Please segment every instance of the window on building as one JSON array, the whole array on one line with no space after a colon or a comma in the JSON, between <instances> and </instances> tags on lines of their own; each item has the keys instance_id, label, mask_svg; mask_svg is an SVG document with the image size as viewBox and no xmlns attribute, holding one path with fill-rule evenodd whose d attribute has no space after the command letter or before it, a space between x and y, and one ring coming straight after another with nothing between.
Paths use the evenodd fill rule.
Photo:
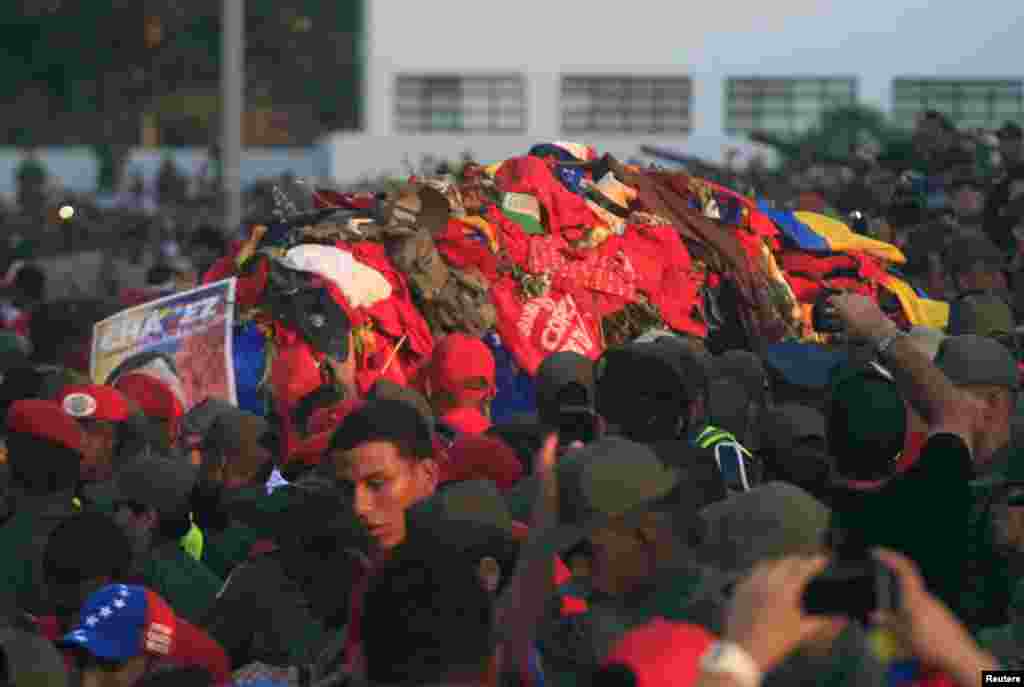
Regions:
<instances>
[{"instance_id":1,"label":"window on building","mask_svg":"<svg viewBox=\"0 0 1024 687\"><path fill-rule=\"evenodd\" d=\"M912 129L919 114L927 110L936 110L946 115L960 128L997 128L1007 120L1024 122L1024 80L976 79L934 79L898 78L893 80L892 89L893 119L898 126L907 129Z\"/></svg>"},{"instance_id":2,"label":"window on building","mask_svg":"<svg viewBox=\"0 0 1024 687\"><path fill-rule=\"evenodd\" d=\"M404 133L441 133L445 132L474 133L523 133L526 129L526 108L525 79L520 75L463 76L459 75L401 75L396 80L395 103L395 129Z\"/></svg>"},{"instance_id":3,"label":"window on building","mask_svg":"<svg viewBox=\"0 0 1024 687\"><path fill-rule=\"evenodd\" d=\"M790 135L805 132L819 122L821 114L828 110L855 104L857 100L858 83L855 78L824 77L820 78L756 78L729 78L726 83L726 133L732 135L761 131L775 134Z\"/></svg>"},{"instance_id":4,"label":"window on building","mask_svg":"<svg viewBox=\"0 0 1024 687\"><path fill-rule=\"evenodd\" d=\"M691 130L692 80L688 77L602 76L564 76L561 83L562 131L569 135L598 133L619 134L688 134Z\"/></svg>"}]
</instances>

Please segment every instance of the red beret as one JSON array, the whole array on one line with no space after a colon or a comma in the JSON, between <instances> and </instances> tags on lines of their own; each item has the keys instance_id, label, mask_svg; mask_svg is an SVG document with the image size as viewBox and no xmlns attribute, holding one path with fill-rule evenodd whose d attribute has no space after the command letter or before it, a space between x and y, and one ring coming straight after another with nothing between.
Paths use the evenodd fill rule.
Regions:
<instances>
[{"instance_id":1,"label":"red beret","mask_svg":"<svg viewBox=\"0 0 1024 687\"><path fill-rule=\"evenodd\" d=\"M131 372L125 375L117 380L116 385L118 391L126 397L134 401L147 417L172 420L182 417L184 413L184 408L181 401L170 386L148 374Z\"/></svg>"},{"instance_id":2,"label":"red beret","mask_svg":"<svg viewBox=\"0 0 1024 687\"><path fill-rule=\"evenodd\" d=\"M130 414L129 402L122 393L110 386L96 385L69 385L62 390L57 399L66 414L80 420L94 420L119 423L127 420Z\"/></svg>"},{"instance_id":3,"label":"red beret","mask_svg":"<svg viewBox=\"0 0 1024 687\"><path fill-rule=\"evenodd\" d=\"M63 410L60 404L53 401L33 399L25 399L13 402L8 411L6 422L8 432L29 435L81 452L83 440L83 433L79 424Z\"/></svg>"}]
</instances>

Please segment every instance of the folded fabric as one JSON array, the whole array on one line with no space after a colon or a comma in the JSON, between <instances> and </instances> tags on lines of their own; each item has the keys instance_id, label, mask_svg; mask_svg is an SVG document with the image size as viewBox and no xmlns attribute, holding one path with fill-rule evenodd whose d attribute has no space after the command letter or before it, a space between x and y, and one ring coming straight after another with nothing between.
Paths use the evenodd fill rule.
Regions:
<instances>
[{"instance_id":1,"label":"folded fabric","mask_svg":"<svg viewBox=\"0 0 1024 687\"><path fill-rule=\"evenodd\" d=\"M808 390L827 388L830 382L833 369L847 360L849 356L843 351L810 343L794 342L782 342L766 347L761 356L767 368L773 371L786 383Z\"/></svg>"},{"instance_id":2,"label":"folded fabric","mask_svg":"<svg viewBox=\"0 0 1024 687\"><path fill-rule=\"evenodd\" d=\"M760 211L772 221L786 239L797 248L803 251L822 253L832 252L826 239L813 231L790 211L775 210L762 202L759 206Z\"/></svg>"},{"instance_id":3,"label":"folded fabric","mask_svg":"<svg viewBox=\"0 0 1024 687\"><path fill-rule=\"evenodd\" d=\"M483 218L475 218L487 225L490 233L486 242L477 239L483 230L478 222L469 222L470 218L451 219L442 233L433 238L438 251L449 266L460 270L477 269L489 282L498 279L498 261L496 243L494 248L491 247L490 235L495 235L495 229Z\"/></svg>"},{"instance_id":4,"label":"folded fabric","mask_svg":"<svg viewBox=\"0 0 1024 687\"><path fill-rule=\"evenodd\" d=\"M600 356L602 349L599 326L593 313L579 305L573 295L551 287L546 295L523 301L519 284L508 276L492 286L492 298L498 314L497 329L503 343L514 355L518 365L531 375L535 374L541 363L548 355L569 349L595 360Z\"/></svg>"},{"instance_id":5,"label":"folded fabric","mask_svg":"<svg viewBox=\"0 0 1024 687\"><path fill-rule=\"evenodd\" d=\"M359 262L372 268L386 278L391 286L391 297L355 313L359 317L365 311L378 330L396 342L403 337L407 340L402 349L401 358L410 358L414 365L429 356L433 348L433 338L430 328L420 310L413 304L412 295L405 276L394 265L388 257L384 245L371 241L347 244ZM355 327L361 323L353 320Z\"/></svg>"},{"instance_id":6,"label":"folded fabric","mask_svg":"<svg viewBox=\"0 0 1024 687\"><path fill-rule=\"evenodd\" d=\"M528 154L532 156L541 157L551 156L563 162L578 161L587 162L597 159L597 153L592 146L572 142L560 141L533 145Z\"/></svg>"},{"instance_id":7,"label":"folded fabric","mask_svg":"<svg viewBox=\"0 0 1024 687\"><path fill-rule=\"evenodd\" d=\"M553 232L559 231L563 228L580 226L591 227L598 223L597 218L588 206L585 199L567 190L544 161L538 157L529 156L507 160L496 173L496 182L500 190L505 192L522 193L533 195L545 209L548 222L548 229Z\"/></svg>"},{"instance_id":8,"label":"folded fabric","mask_svg":"<svg viewBox=\"0 0 1024 687\"><path fill-rule=\"evenodd\" d=\"M911 325L928 327L933 329L944 330L948 324L950 313L950 305L946 302L921 297L908 283L893 275L887 275L881 284L896 296L899 301L905 315Z\"/></svg>"},{"instance_id":9,"label":"folded fabric","mask_svg":"<svg viewBox=\"0 0 1024 687\"><path fill-rule=\"evenodd\" d=\"M521 193L505 193L502 199L501 208L505 215L511 220L519 224L526 233L532 235L542 235L547 233L542 221L539 201L532 195Z\"/></svg>"},{"instance_id":10,"label":"folded fabric","mask_svg":"<svg viewBox=\"0 0 1024 687\"><path fill-rule=\"evenodd\" d=\"M495 377L497 392L491 403L491 415L494 423L499 424L515 416L534 412L536 408L534 379L516 364L514 357L503 344L499 336L493 332L483 336L483 341L490 349L494 357L496 366Z\"/></svg>"},{"instance_id":11,"label":"folded fabric","mask_svg":"<svg viewBox=\"0 0 1024 687\"><path fill-rule=\"evenodd\" d=\"M566 291L582 288L609 294L630 300L635 298L637 276L632 264L622 251L612 255L601 254L595 251L579 252L571 250L565 240L558 236L534 237L531 242L528 268L531 273L551 275L553 286Z\"/></svg>"},{"instance_id":12,"label":"folded fabric","mask_svg":"<svg viewBox=\"0 0 1024 687\"><path fill-rule=\"evenodd\" d=\"M905 256L896 246L858 234L852 230L843 222L821 214L799 211L792 214L812 231L824 238L831 250L836 252L859 251L876 257L887 262L902 264L906 262Z\"/></svg>"},{"instance_id":13,"label":"folded fabric","mask_svg":"<svg viewBox=\"0 0 1024 687\"><path fill-rule=\"evenodd\" d=\"M619 245L632 264L637 276L637 289L645 293L650 303L656 307L663 322L675 331L700 337L706 336L708 331L703 306L702 290L705 285L705 273L695 267L688 250L673 226L667 225L658 227L635 225L630 225L625 236L608 246Z\"/></svg>"},{"instance_id":14,"label":"folded fabric","mask_svg":"<svg viewBox=\"0 0 1024 687\"><path fill-rule=\"evenodd\" d=\"M314 244L302 244L289 250L283 259L290 268L300 271L313 273L331 281L341 290L349 304L355 308L370 306L391 296L391 287L387 279L374 269L361 263L350 253L333 246Z\"/></svg>"}]
</instances>

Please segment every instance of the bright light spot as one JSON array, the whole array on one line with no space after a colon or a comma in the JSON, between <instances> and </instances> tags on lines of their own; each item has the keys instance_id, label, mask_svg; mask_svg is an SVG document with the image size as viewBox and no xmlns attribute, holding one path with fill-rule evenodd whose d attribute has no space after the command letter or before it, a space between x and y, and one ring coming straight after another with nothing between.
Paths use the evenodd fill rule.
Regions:
<instances>
[{"instance_id":1,"label":"bright light spot","mask_svg":"<svg viewBox=\"0 0 1024 687\"><path fill-rule=\"evenodd\" d=\"M65 205L59 208L58 214L61 219L66 221L71 219L74 215L75 211L73 207L69 205Z\"/></svg>"}]
</instances>

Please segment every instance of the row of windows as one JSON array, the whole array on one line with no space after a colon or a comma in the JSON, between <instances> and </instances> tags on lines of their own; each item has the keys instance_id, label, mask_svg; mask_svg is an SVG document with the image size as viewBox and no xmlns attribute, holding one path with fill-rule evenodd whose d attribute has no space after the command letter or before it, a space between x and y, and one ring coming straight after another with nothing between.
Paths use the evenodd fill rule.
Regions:
<instances>
[{"instance_id":1,"label":"row of windows","mask_svg":"<svg viewBox=\"0 0 1024 687\"><path fill-rule=\"evenodd\" d=\"M396 130L405 133L453 132L466 133L522 134L527 130L526 78L519 74L468 75L400 75L395 82L394 113ZM692 129L693 86L690 77L594 76L564 76L561 81L561 127L565 134L688 134ZM784 134L798 133L814 125L825 110L857 103L859 82L854 77L805 78L751 78L729 78L726 83L725 131L734 135L758 130ZM1024 121L1024 80L987 80L895 79L893 83L893 118L898 125L910 128L919 112L929 109L940 110L962 127L996 128L1006 120Z\"/></svg>"}]
</instances>

